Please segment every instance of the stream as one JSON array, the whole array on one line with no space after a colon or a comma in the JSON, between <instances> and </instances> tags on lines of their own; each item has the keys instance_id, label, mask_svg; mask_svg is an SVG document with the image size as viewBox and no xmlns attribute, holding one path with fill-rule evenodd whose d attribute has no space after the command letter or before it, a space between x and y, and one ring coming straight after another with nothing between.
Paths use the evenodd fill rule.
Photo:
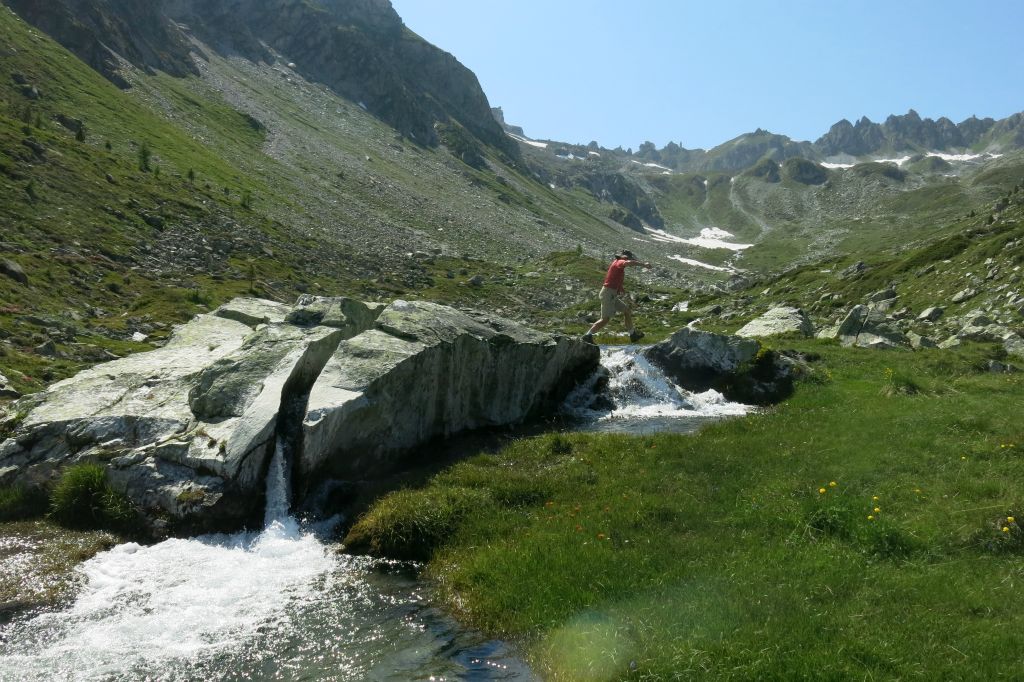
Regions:
<instances>
[{"instance_id":1,"label":"stream","mask_svg":"<svg viewBox=\"0 0 1024 682\"><path fill-rule=\"evenodd\" d=\"M429 587L417 579L416 565L346 555L330 539L339 519L304 524L290 514L287 446L279 441L268 473L266 517L262 531L171 539L148 547L126 542L79 565L82 584L74 602L64 609L24 615L0 629L0 680L363 680L386 681L429 680L533 680L537 678L506 644L464 629L431 604ZM727 402L717 393L692 394L675 386L631 347L602 348L602 364L607 370L607 399L595 402L594 391L602 380L598 375L567 398L564 409L578 429L638 433L669 430L690 432L709 420L747 413L748 407Z\"/></svg>"}]
</instances>

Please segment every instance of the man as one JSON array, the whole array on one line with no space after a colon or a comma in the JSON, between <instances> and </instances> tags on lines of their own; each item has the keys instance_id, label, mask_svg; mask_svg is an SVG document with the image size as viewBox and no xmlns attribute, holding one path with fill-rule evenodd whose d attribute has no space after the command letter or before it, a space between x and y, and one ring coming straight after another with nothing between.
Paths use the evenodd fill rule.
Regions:
<instances>
[{"instance_id":1,"label":"man","mask_svg":"<svg viewBox=\"0 0 1024 682\"><path fill-rule=\"evenodd\" d=\"M625 291L624 286L625 268L638 265L646 268L650 268L650 263L638 261L630 250L625 250L616 255L608 270L600 293L601 309L601 317L582 338L586 343L593 343L594 334L606 326L611 319L617 313L622 313L627 331L631 342L636 342L645 335L634 328L631 301Z\"/></svg>"}]
</instances>

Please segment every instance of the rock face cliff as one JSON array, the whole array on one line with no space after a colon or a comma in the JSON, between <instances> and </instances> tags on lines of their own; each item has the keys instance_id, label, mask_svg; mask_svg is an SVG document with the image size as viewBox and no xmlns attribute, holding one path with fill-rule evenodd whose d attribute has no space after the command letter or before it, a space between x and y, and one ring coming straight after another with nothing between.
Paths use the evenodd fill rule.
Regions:
<instances>
[{"instance_id":1,"label":"rock face cliff","mask_svg":"<svg viewBox=\"0 0 1024 682\"><path fill-rule=\"evenodd\" d=\"M519 148L499 126L475 75L451 55L430 44L406 28L388 0L46 0L44 4L33 0L9 0L8 5L121 87L129 87L120 70L120 58L146 71L157 69L176 76L200 73L192 58L190 35L200 38L209 48L225 54L237 54L254 61L273 61L278 53L307 79L323 83L342 96L362 106L406 136L426 146L440 143L437 126L456 123L481 141L513 158L519 158Z\"/></svg>"},{"instance_id":2,"label":"rock face cliff","mask_svg":"<svg viewBox=\"0 0 1024 682\"><path fill-rule=\"evenodd\" d=\"M34 0L6 0L6 4L30 23L51 36L103 75L121 87L127 87L129 83L121 76L119 59L124 59L141 70L159 69L176 77L199 73L190 55L187 42L178 29L162 11L160 2L149 0Z\"/></svg>"},{"instance_id":3,"label":"rock face cliff","mask_svg":"<svg viewBox=\"0 0 1024 682\"><path fill-rule=\"evenodd\" d=\"M350 300L304 297L295 307L256 299L238 299L179 328L165 347L96 366L16 404L20 421L3 425L12 435L0 444L0 485L48 486L69 465L94 461L106 466L111 486L128 497L150 520L168 520L174 530L189 531L231 528L261 517L265 474L277 442L289 447L301 492L315 489L329 478L358 478L387 471L396 458L431 439L475 428L519 423L568 391L576 377L588 374L598 365L597 348L565 337L535 332L499 318L463 313L435 304L398 302L387 307Z\"/></svg>"}]
</instances>

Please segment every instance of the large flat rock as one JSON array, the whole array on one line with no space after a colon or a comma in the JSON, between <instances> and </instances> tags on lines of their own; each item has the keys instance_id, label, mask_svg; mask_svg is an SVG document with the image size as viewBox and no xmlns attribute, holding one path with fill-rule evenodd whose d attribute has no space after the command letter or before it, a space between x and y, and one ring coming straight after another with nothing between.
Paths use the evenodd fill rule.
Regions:
<instances>
[{"instance_id":1,"label":"large flat rock","mask_svg":"<svg viewBox=\"0 0 1024 682\"><path fill-rule=\"evenodd\" d=\"M70 465L85 461L105 464L110 482L151 519L169 520L173 530L191 531L233 527L262 517L266 470L277 442L285 442L302 486L314 486L326 477L358 478L388 469L395 457L435 438L471 429L517 423L533 415L567 392L576 378L591 372L599 362L598 348L567 337L537 332L500 318L458 311L437 304L397 302L386 308L349 299L304 297L295 307L256 299L237 299L176 329L166 347L93 367L15 404L15 413L22 415L12 437L0 443L0 484L49 485Z\"/></svg>"}]
</instances>

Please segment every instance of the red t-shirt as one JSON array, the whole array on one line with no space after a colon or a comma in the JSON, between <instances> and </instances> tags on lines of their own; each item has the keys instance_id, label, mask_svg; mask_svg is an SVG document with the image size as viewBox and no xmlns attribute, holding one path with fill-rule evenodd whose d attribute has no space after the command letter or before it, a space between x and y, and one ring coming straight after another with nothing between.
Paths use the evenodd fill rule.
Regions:
<instances>
[{"instance_id":1,"label":"red t-shirt","mask_svg":"<svg viewBox=\"0 0 1024 682\"><path fill-rule=\"evenodd\" d=\"M624 281L627 259L618 259L613 261L608 270L604 281L603 286L613 289L620 293L624 291L623 285Z\"/></svg>"}]
</instances>

